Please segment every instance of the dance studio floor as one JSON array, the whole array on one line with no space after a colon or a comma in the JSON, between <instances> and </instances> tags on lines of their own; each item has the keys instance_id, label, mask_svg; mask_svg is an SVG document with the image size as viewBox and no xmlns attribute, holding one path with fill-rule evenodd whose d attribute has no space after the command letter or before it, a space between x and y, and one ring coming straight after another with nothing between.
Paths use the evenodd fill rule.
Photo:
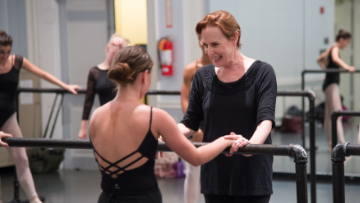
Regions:
<instances>
[{"instance_id":1,"label":"dance studio floor","mask_svg":"<svg viewBox=\"0 0 360 203\"><path fill-rule=\"evenodd\" d=\"M96 202L100 192L100 173L97 171L80 171L62 170L56 173L41 175L34 175L34 178L38 193L46 198L46 203L73 203ZM271 198L271 203L281 203L296 202L296 189L295 180L290 178L284 179L276 177L273 182L274 193ZM317 163L317 174L326 175L331 174L331 166L330 153L327 149L326 140L321 124L316 126L316 144L318 148L316 155ZM184 203L183 188L184 179L159 179L158 181L163 197L163 203ZM8 202L12 199L13 193L13 177L12 170L1 170L1 180L3 201ZM317 182L317 203L323 203L332 202L332 186L330 178ZM292 159L288 157L274 157L274 172L291 173L295 172L295 165ZM282 134L277 131L272 137L274 144L282 144L287 145L291 143L296 144L301 143L301 134ZM352 203L359 202L360 181L349 181L346 185L346 203ZM353 120L344 124L345 136L346 141L353 143L357 143L358 126L359 120ZM360 177L360 157L353 156L350 160L346 162L345 171L348 176L355 177ZM204 199L201 195L198 203L203 203ZM21 198L25 199L25 193L21 191ZM307 139L307 143L309 139L307 135Z\"/></svg>"}]
</instances>

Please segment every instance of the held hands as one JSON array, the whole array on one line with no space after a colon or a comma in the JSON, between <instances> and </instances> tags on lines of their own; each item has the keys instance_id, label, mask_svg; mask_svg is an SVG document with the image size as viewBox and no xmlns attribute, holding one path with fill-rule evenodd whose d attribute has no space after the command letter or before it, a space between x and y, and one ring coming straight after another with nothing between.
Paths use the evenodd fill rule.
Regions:
<instances>
[{"instance_id":1,"label":"held hands","mask_svg":"<svg viewBox=\"0 0 360 203\"><path fill-rule=\"evenodd\" d=\"M247 139L240 135L237 135L233 132L231 132L230 135L223 136L225 137L223 138L230 140L234 140L233 144L232 145L230 150L230 154L226 154L227 157L232 156L233 153L237 151L238 151L239 148L243 147L248 144L249 144L249 141ZM243 156L250 156L252 155L247 155L243 154Z\"/></svg>"},{"instance_id":2,"label":"held hands","mask_svg":"<svg viewBox=\"0 0 360 203\"><path fill-rule=\"evenodd\" d=\"M352 66L350 66L347 70L352 73L353 73L357 70Z\"/></svg>"},{"instance_id":3,"label":"held hands","mask_svg":"<svg viewBox=\"0 0 360 203\"><path fill-rule=\"evenodd\" d=\"M67 85L65 89L74 94L78 94L77 93L76 89L77 90L83 89L79 86L77 85Z\"/></svg>"},{"instance_id":4,"label":"held hands","mask_svg":"<svg viewBox=\"0 0 360 203\"><path fill-rule=\"evenodd\" d=\"M13 136L10 134L5 133L2 131L0 131L0 145L5 147L9 147L8 144L2 141L2 138L11 137Z\"/></svg>"}]
</instances>

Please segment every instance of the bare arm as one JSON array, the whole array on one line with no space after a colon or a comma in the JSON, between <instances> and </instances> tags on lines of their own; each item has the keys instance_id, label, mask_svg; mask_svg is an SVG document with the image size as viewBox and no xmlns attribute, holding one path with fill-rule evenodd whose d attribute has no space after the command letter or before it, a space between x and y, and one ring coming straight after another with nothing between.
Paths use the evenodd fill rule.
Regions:
<instances>
[{"instance_id":1,"label":"bare arm","mask_svg":"<svg viewBox=\"0 0 360 203\"><path fill-rule=\"evenodd\" d=\"M183 135L179 128L183 124L178 124L178 127L174 120L169 114L162 110L156 109L153 113L153 126L158 133L162 135L163 139L169 148L170 148L181 157L192 165L197 166L201 165L213 159L219 154L227 147L232 145L233 140L227 140L221 137L214 141L204 146L197 148Z\"/></svg>"},{"instance_id":2,"label":"bare arm","mask_svg":"<svg viewBox=\"0 0 360 203\"><path fill-rule=\"evenodd\" d=\"M194 69L196 68L194 67L193 67L192 63L186 67L184 71L183 78L183 83L181 89L181 107L184 114L185 114L188 107L188 103L191 87L191 83L195 73Z\"/></svg>"},{"instance_id":3,"label":"bare arm","mask_svg":"<svg viewBox=\"0 0 360 203\"><path fill-rule=\"evenodd\" d=\"M339 48L335 46L332 50L331 53L332 58L334 62L346 70L348 70L350 72L355 72L355 68L352 66L347 65L339 56Z\"/></svg>"},{"instance_id":4,"label":"bare arm","mask_svg":"<svg viewBox=\"0 0 360 203\"><path fill-rule=\"evenodd\" d=\"M326 68L326 67L325 63L321 60L323 56L322 55L322 54L318 57L317 61L318 65L322 68L321 69L325 70Z\"/></svg>"},{"instance_id":5,"label":"bare arm","mask_svg":"<svg viewBox=\"0 0 360 203\"><path fill-rule=\"evenodd\" d=\"M28 60L25 58L23 58L23 63L22 67L28 71L32 73L49 82L59 86L62 88L63 88L74 94L77 94L76 89L81 89L81 87L77 85L68 85L64 83L49 73L45 71L42 70L33 64Z\"/></svg>"}]
</instances>

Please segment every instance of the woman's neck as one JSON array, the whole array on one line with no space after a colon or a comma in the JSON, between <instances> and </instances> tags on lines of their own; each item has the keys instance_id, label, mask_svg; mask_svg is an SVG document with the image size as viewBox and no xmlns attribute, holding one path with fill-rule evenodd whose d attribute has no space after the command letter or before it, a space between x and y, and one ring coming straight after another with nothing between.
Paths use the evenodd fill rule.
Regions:
<instances>
[{"instance_id":1,"label":"woman's neck","mask_svg":"<svg viewBox=\"0 0 360 203\"><path fill-rule=\"evenodd\" d=\"M133 85L129 85L125 86L121 85L123 86L118 87L117 94L115 98L116 101L123 102L139 102L140 98L140 91Z\"/></svg>"},{"instance_id":2,"label":"woman's neck","mask_svg":"<svg viewBox=\"0 0 360 203\"><path fill-rule=\"evenodd\" d=\"M245 70L245 65L244 61L248 58L246 56L242 55L242 54L238 49L235 53L235 55L232 59L232 60L228 62L229 63L224 66L225 67L221 67L225 69L223 70L237 71L242 69Z\"/></svg>"},{"instance_id":3,"label":"woman's neck","mask_svg":"<svg viewBox=\"0 0 360 203\"><path fill-rule=\"evenodd\" d=\"M2 61L0 61L0 66L5 66L10 60L11 62L11 54L6 60Z\"/></svg>"},{"instance_id":4,"label":"woman's neck","mask_svg":"<svg viewBox=\"0 0 360 203\"><path fill-rule=\"evenodd\" d=\"M103 70L107 70L110 69L110 64L107 58L106 57L105 61L98 65L99 68Z\"/></svg>"}]
</instances>

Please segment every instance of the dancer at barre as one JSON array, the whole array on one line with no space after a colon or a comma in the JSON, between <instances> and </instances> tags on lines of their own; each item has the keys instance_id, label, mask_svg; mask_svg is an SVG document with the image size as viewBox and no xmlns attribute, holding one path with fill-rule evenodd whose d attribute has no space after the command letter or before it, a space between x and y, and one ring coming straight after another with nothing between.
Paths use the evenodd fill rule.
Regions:
<instances>
[{"instance_id":1,"label":"dancer at barre","mask_svg":"<svg viewBox=\"0 0 360 203\"><path fill-rule=\"evenodd\" d=\"M195 74L197 70L204 66L209 65L212 63L208 56L206 54L200 37L198 35L199 45L200 49L201 47L202 53L202 57L201 57L187 65L185 68L183 76L183 83L181 89L181 105L183 113L185 114L188 107L188 102L191 88L191 84ZM186 162L186 173L184 185L184 203L196 203L198 199L200 192L200 166L196 167ZM202 142L203 138L203 131L204 129L203 122L201 122L199 129L196 133L194 133L191 139L194 142Z\"/></svg>"},{"instance_id":2,"label":"dancer at barre","mask_svg":"<svg viewBox=\"0 0 360 203\"><path fill-rule=\"evenodd\" d=\"M243 137L236 135L229 135L228 140L221 136L213 142L199 148L195 148L193 144L181 133L175 121L168 113L163 110L145 105L138 101L144 97L150 86L151 81L153 62L148 54L141 46L131 46L122 49L117 52L107 76L116 83L118 88L115 99L100 107L94 111L91 117L89 127L89 133L94 149L94 154L98 163L102 176L101 187L103 191L100 196L98 202L101 203L115 202L134 203L145 203L162 202L162 198L160 192L154 172L155 157L157 149L159 136L161 135L166 144L181 157L194 166L198 166L207 162L214 158L227 147L232 145L235 141L232 139L237 139ZM241 147L247 144L247 139L242 139Z\"/></svg>"},{"instance_id":3,"label":"dancer at barre","mask_svg":"<svg viewBox=\"0 0 360 203\"><path fill-rule=\"evenodd\" d=\"M42 70L23 57L18 55L11 54L13 40L11 36L0 30L0 113L0 130L6 133L12 134L13 137L23 137L17 121L15 96L16 98L19 79L20 69L22 68L50 82L75 94L77 94L76 90L82 88L77 85L67 85L52 75ZM28 158L26 154L25 148L8 148L9 152L14 160L19 181L27 196L31 203L36 203L41 202L36 191L33 179L29 167ZM0 195L0 203L2 202Z\"/></svg>"},{"instance_id":4,"label":"dancer at barre","mask_svg":"<svg viewBox=\"0 0 360 203\"><path fill-rule=\"evenodd\" d=\"M83 109L82 120L80 130L78 135L79 139L87 139L87 123L94 101L95 94L98 94L100 103L100 105L103 105L110 101L114 99L116 95L116 91L115 90L116 86L113 82L108 79L107 74L110 67L111 62L114 55L117 51L129 45L129 41L116 33L111 36L109 41L106 47L106 57L104 61L100 64L91 68L88 75L86 93Z\"/></svg>"},{"instance_id":5,"label":"dancer at barre","mask_svg":"<svg viewBox=\"0 0 360 203\"><path fill-rule=\"evenodd\" d=\"M328 148L331 152L332 149L331 140L331 116L332 112L342 110L342 106L340 96L339 86L340 78L340 73L327 73L323 85L323 90L325 93L325 108L324 125L325 133L327 136ZM340 69L340 67L351 72L355 72L355 68L346 64L340 57L339 50L345 49L351 41L351 34L341 29L340 29L338 34L336 38L336 42L331 46L323 53L319 57L317 61L322 69ZM345 143L343 128L341 120L342 120L342 116L337 119L337 137L340 143Z\"/></svg>"}]
</instances>

